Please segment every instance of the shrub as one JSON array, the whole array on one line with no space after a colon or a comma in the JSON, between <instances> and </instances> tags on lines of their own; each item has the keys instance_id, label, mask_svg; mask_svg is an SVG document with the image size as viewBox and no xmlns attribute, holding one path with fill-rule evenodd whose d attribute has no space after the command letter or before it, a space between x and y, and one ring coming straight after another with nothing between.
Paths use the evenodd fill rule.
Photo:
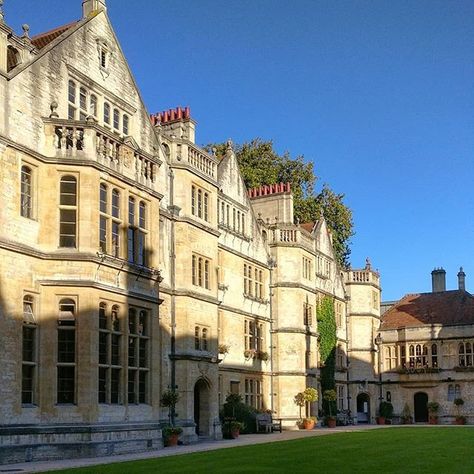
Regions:
<instances>
[{"instance_id":1,"label":"shrub","mask_svg":"<svg viewBox=\"0 0 474 474\"><path fill-rule=\"evenodd\" d=\"M390 402L384 401L383 400L380 404L379 411L379 416L387 419L391 419L393 416L393 406Z\"/></svg>"},{"instance_id":2,"label":"shrub","mask_svg":"<svg viewBox=\"0 0 474 474\"><path fill-rule=\"evenodd\" d=\"M250 406L243 403L241 395L235 394L230 394L226 397L226 401L221 412L221 419L223 423L223 430L225 430L228 423L235 421L242 423L241 434L256 433L256 416L257 410Z\"/></svg>"}]
</instances>

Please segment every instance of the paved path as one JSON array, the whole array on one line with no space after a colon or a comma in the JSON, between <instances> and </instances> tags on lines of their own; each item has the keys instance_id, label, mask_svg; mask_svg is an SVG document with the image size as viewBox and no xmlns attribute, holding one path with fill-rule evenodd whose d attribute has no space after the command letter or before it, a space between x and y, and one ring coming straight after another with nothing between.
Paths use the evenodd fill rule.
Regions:
<instances>
[{"instance_id":1,"label":"paved path","mask_svg":"<svg viewBox=\"0 0 474 474\"><path fill-rule=\"evenodd\" d=\"M338 427L333 429L323 428L317 428L313 430L306 430L284 431L281 433L261 434L243 435L235 440L205 441L190 445L174 447L141 453L119 455L104 457L73 459L69 459L54 461L34 462L8 465L0 465L0 474L7 473L25 473L48 472L56 470L90 466L120 462L155 458L221 449L249 445L261 444L271 442L288 440L333 434L335 433L359 431L373 429L390 428L390 426L364 425L354 425L356 426Z\"/></svg>"}]
</instances>

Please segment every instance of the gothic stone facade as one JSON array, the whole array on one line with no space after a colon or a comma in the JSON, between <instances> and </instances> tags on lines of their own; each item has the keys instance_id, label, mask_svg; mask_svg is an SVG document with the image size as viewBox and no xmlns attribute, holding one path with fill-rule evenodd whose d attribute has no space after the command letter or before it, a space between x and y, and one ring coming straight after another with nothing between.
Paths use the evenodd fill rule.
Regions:
<instances>
[{"instance_id":1,"label":"gothic stone facade","mask_svg":"<svg viewBox=\"0 0 474 474\"><path fill-rule=\"evenodd\" d=\"M342 272L335 262L331 236L324 219L312 224L294 224L292 191L286 183L247 191L230 142L222 160L195 145L195 124L188 109L179 108L149 116L110 23L104 1L85 0L82 20L35 37L17 36L0 17L0 180L1 184L0 245L0 462L98 455L161 448L161 427L168 422L169 410L159 405L163 391L174 388L181 396L172 417L183 429L182 442L193 442L200 436L220 438L219 409L228 393L238 393L254 408L271 410L293 428L300 414L292 398L309 385L318 388L319 366L316 308L323 295L333 298L336 310L338 347L336 379L339 410L359 411L359 420L372 421L378 401L378 376L374 342L379 326L380 281L368 264L363 270ZM307 414L317 414L320 405L307 406Z\"/></svg>"}]
</instances>

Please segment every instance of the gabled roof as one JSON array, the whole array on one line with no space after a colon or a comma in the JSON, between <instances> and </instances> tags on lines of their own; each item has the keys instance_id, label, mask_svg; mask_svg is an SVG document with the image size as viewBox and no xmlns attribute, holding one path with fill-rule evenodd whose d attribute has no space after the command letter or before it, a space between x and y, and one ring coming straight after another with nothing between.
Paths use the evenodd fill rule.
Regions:
<instances>
[{"instance_id":1,"label":"gabled roof","mask_svg":"<svg viewBox=\"0 0 474 474\"><path fill-rule=\"evenodd\" d=\"M47 32L36 35L32 38L32 42L35 47L40 50L49 44L53 41L71 28L75 26L78 22L77 21L56 28Z\"/></svg>"},{"instance_id":2,"label":"gabled roof","mask_svg":"<svg viewBox=\"0 0 474 474\"><path fill-rule=\"evenodd\" d=\"M381 329L394 329L402 327L413 327L428 324L442 324L447 325L474 324L474 297L468 292L461 290L455 290L442 292L415 294L409 294L405 296L393 306L383 315L382 320Z\"/></svg>"}]
</instances>

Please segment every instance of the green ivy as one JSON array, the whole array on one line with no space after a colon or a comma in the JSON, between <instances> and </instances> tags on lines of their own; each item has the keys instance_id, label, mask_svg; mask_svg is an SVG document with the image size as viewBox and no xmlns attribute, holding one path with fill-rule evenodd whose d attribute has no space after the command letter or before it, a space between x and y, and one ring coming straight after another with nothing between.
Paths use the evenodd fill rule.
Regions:
<instances>
[{"instance_id":1,"label":"green ivy","mask_svg":"<svg viewBox=\"0 0 474 474\"><path fill-rule=\"evenodd\" d=\"M334 299L328 296L324 296L317 306L317 314L319 338L319 345L320 359L323 365L320 371L320 379L322 392L329 390L335 389L335 374L336 352L337 337L336 336L336 326L334 306ZM335 413L335 403L323 400L323 409L325 413ZM331 410L329 410L328 403L331 403Z\"/></svg>"}]
</instances>

